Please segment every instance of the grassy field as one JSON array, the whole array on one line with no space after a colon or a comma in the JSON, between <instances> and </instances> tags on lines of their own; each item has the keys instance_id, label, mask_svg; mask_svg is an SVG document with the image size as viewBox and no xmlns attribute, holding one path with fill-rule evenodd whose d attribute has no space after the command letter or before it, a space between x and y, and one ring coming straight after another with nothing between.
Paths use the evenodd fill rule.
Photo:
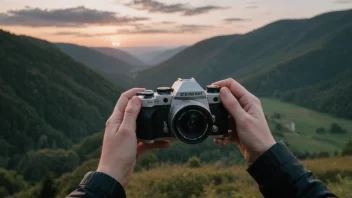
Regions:
<instances>
[{"instance_id":1,"label":"grassy field","mask_svg":"<svg viewBox=\"0 0 352 198\"><path fill-rule=\"evenodd\" d=\"M254 180L247 174L246 170L247 166L244 165L225 167L219 163L211 165L204 165L200 168L191 168L181 165L166 165L152 170L135 173L127 189L127 197L133 198L136 197L152 197L156 198L169 197L200 197L211 198L216 197L243 198L262 197ZM330 189L340 197L352 196L352 157L338 157L334 158L319 159L303 161L303 164L315 174L319 178L327 184Z\"/></svg>"},{"instance_id":2,"label":"grassy field","mask_svg":"<svg viewBox=\"0 0 352 198\"><path fill-rule=\"evenodd\" d=\"M312 153L317 152L326 151L331 153L335 151L340 151L341 149L348 140L352 140L352 121L348 120L335 118L327 114L322 113L314 111L301 107L295 105L282 102L278 100L271 99L265 98L261 98L265 114L269 116L276 112L281 115L280 123L286 123L294 120L296 127L296 133L286 132L284 137L282 138L285 142L289 143L294 150L304 152L308 151ZM329 133L323 134L318 134L315 132L317 128L322 127L328 129L331 123L337 123L348 131L346 134L333 134Z\"/></svg>"}]
</instances>

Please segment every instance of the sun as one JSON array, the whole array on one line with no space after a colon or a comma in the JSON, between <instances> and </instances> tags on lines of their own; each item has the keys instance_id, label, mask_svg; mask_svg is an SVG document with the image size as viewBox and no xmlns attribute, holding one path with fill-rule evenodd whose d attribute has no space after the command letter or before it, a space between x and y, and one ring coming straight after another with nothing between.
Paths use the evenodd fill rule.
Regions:
<instances>
[{"instance_id":1,"label":"sun","mask_svg":"<svg viewBox=\"0 0 352 198\"><path fill-rule=\"evenodd\" d=\"M118 47L122 44L119 42L114 42L116 41L112 42L112 46L117 47Z\"/></svg>"}]
</instances>

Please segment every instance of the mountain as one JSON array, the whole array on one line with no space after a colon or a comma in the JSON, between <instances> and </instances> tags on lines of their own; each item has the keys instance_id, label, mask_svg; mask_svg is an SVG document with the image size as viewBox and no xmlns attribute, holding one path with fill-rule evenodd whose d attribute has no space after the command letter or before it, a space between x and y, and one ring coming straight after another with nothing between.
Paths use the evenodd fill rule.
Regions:
<instances>
[{"instance_id":1,"label":"mountain","mask_svg":"<svg viewBox=\"0 0 352 198\"><path fill-rule=\"evenodd\" d=\"M176 48L172 47L129 47L123 48L123 50L128 52L138 58L144 62L149 66L154 66L164 61L169 59L173 56L187 47L188 46L181 46Z\"/></svg>"},{"instance_id":2,"label":"mountain","mask_svg":"<svg viewBox=\"0 0 352 198\"><path fill-rule=\"evenodd\" d=\"M152 88L159 86L169 86L177 77L185 78L194 77L203 85L209 84L215 81L229 77L237 79L258 96L276 96L288 101L345 118L352 118L351 111L351 104L347 98L352 97L349 84L352 80L349 69L352 64L351 36L352 20L352 10L346 10L319 15L310 19L294 20L283 20L275 22L243 35L232 35L215 37L200 42L184 50L169 60L142 72L135 78L143 85ZM343 90L336 84L345 85ZM303 96L307 91L311 96ZM326 105L335 101L332 106ZM334 83L337 79L340 83ZM310 92L313 90L319 93ZM294 98L292 94L297 94Z\"/></svg>"},{"instance_id":3,"label":"mountain","mask_svg":"<svg viewBox=\"0 0 352 198\"><path fill-rule=\"evenodd\" d=\"M73 44L63 43L56 43L60 50L72 57L74 59L90 67L95 70L102 71L106 73L117 73L128 74L137 66L133 66L127 63L112 56L108 56L96 50L91 49L87 47L77 45Z\"/></svg>"},{"instance_id":4,"label":"mountain","mask_svg":"<svg viewBox=\"0 0 352 198\"><path fill-rule=\"evenodd\" d=\"M102 76L93 71L81 63L77 62L47 42L14 35L4 31L0 30L0 144L0 167L15 168L21 165L27 152L47 148L70 148L73 143L77 143L85 137L103 129L106 121L121 90L113 85Z\"/></svg>"},{"instance_id":5,"label":"mountain","mask_svg":"<svg viewBox=\"0 0 352 198\"><path fill-rule=\"evenodd\" d=\"M179 47L163 51L160 52L155 55L149 62L150 65L157 65L171 58L180 52L188 47L189 46L183 46Z\"/></svg>"},{"instance_id":6,"label":"mountain","mask_svg":"<svg viewBox=\"0 0 352 198\"><path fill-rule=\"evenodd\" d=\"M131 65L115 57L106 55L96 50L86 47L73 44L61 43L56 43L56 46L63 52L70 56L77 61L82 63L91 68L97 72L101 73L101 74L112 82L120 87L128 88L136 86L132 79L132 71L139 67Z\"/></svg>"},{"instance_id":7,"label":"mountain","mask_svg":"<svg viewBox=\"0 0 352 198\"><path fill-rule=\"evenodd\" d=\"M111 56L116 58L124 62L134 66L142 67L146 65L147 64L140 60L138 58L127 52L126 51L114 48L100 47L96 47L98 48L91 48L98 51L108 56Z\"/></svg>"}]
</instances>

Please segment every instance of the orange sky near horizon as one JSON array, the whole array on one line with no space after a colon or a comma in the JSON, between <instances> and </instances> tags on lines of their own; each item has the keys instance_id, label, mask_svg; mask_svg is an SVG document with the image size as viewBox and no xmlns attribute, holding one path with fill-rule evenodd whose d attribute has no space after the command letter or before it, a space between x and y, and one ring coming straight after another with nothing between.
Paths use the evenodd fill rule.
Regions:
<instances>
[{"instance_id":1,"label":"orange sky near horizon","mask_svg":"<svg viewBox=\"0 0 352 198\"><path fill-rule=\"evenodd\" d=\"M219 35L246 33L271 22L281 19L287 19L308 18L328 11L352 9L352 0L312 0L308 2L301 0L287 2L280 0L253 0L249 1L241 0L195 0L191 2L184 0L170 0L166 1L156 0L63 0L54 2L41 0L0 0L1 5L0 12L0 28L16 34L22 34L39 38L54 42L65 42L88 46L121 47L144 46L171 46L190 45L203 39Z\"/></svg>"}]
</instances>

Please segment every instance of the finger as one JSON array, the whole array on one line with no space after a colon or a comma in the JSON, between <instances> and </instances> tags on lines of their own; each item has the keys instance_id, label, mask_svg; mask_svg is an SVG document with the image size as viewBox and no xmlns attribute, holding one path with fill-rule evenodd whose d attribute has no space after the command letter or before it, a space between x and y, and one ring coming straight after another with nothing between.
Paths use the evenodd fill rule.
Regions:
<instances>
[{"instance_id":1,"label":"finger","mask_svg":"<svg viewBox=\"0 0 352 198\"><path fill-rule=\"evenodd\" d=\"M225 87L229 88L229 89L235 97L239 99L240 98L248 94L250 94L243 86L233 79L229 78L230 79L223 80L213 83L213 84L221 87Z\"/></svg>"},{"instance_id":2,"label":"finger","mask_svg":"<svg viewBox=\"0 0 352 198\"><path fill-rule=\"evenodd\" d=\"M238 134L236 130L232 131L234 130L231 130L227 131L231 134L230 137L231 141L236 143L237 145L241 143L240 142Z\"/></svg>"},{"instance_id":3,"label":"finger","mask_svg":"<svg viewBox=\"0 0 352 198\"><path fill-rule=\"evenodd\" d=\"M221 138L215 138L214 141L215 144L221 145L223 141L223 139Z\"/></svg>"},{"instance_id":4,"label":"finger","mask_svg":"<svg viewBox=\"0 0 352 198\"><path fill-rule=\"evenodd\" d=\"M120 128L119 131L127 131L135 133L136 127L136 120L139 113L141 107L141 103L140 99L136 96L134 96L128 103L126 108L124 112L123 120Z\"/></svg>"},{"instance_id":5,"label":"finger","mask_svg":"<svg viewBox=\"0 0 352 198\"><path fill-rule=\"evenodd\" d=\"M111 117L115 120L114 121L120 124L122 122L124 114L124 112L128 103L131 98L137 94L137 93L146 90L143 88L133 88L121 94L121 95L118 101L115 106L114 111Z\"/></svg>"},{"instance_id":6,"label":"finger","mask_svg":"<svg viewBox=\"0 0 352 198\"><path fill-rule=\"evenodd\" d=\"M228 129L234 131L236 130L235 118L234 120L233 116L229 115L228 118Z\"/></svg>"},{"instance_id":7,"label":"finger","mask_svg":"<svg viewBox=\"0 0 352 198\"><path fill-rule=\"evenodd\" d=\"M222 87L220 91L220 97L223 104L229 113L233 116L235 120L239 119L245 116L247 116L246 112L243 109L236 98L234 97L227 87Z\"/></svg>"},{"instance_id":8,"label":"finger","mask_svg":"<svg viewBox=\"0 0 352 198\"><path fill-rule=\"evenodd\" d=\"M225 137L223 141L222 142L222 146L226 146L232 143L233 141L229 138L231 137Z\"/></svg>"},{"instance_id":9,"label":"finger","mask_svg":"<svg viewBox=\"0 0 352 198\"><path fill-rule=\"evenodd\" d=\"M153 149L159 149L166 148L170 147L170 142L168 141L159 141L157 142L156 142L152 144L146 144L142 142L139 143L137 147L137 158L145 152Z\"/></svg>"}]
</instances>

